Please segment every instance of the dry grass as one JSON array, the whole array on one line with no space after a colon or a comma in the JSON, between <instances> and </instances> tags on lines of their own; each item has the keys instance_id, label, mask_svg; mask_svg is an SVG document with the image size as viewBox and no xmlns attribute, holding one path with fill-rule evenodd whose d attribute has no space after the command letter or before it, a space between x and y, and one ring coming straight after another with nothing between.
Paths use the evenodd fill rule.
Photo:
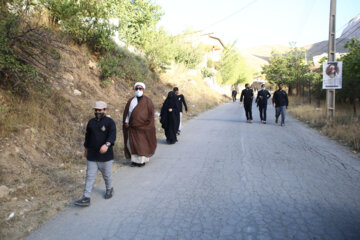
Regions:
<instances>
[{"instance_id":1,"label":"dry grass","mask_svg":"<svg viewBox=\"0 0 360 240\"><path fill-rule=\"evenodd\" d=\"M294 97L293 96L290 100L291 103L295 103L290 106L288 112L293 116L303 122L307 123L308 125L317 129L322 133L350 147L356 151L360 151L360 114L354 115L353 112L352 106L346 105L337 105L336 110L335 117L333 121L327 121L325 112L325 108L324 103L321 103L320 108L313 105L307 104L302 103L302 99Z\"/></svg>"},{"instance_id":2,"label":"dry grass","mask_svg":"<svg viewBox=\"0 0 360 240\"><path fill-rule=\"evenodd\" d=\"M0 239L19 239L23 237L60 211L82 194L86 166L83 154L83 145L86 123L93 115L91 107L95 100L103 100L109 103L109 113L117 125L117 140L114 148L115 156L114 172L126 162L123 156L123 139L121 127L122 115L126 101L133 96L132 83L121 80L116 81L105 88L101 88L97 70L91 70L87 65L89 57L86 49L73 46L66 51L60 52L61 58L57 71L53 78L51 91L50 95L24 99L17 97L6 91L0 90L0 185L6 185L10 190L10 195L0 200ZM181 92L185 95L189 108L189 112L183 116L185 121L223 102L226 98L210 90L201 79L201 74L192 74L180 66L176 66L172 72L158 77L153 77L146 82L147 87L146 94L153 100L156 112L160 112L160 106L168 92L175 86L179 87ZM156 120L157 134L160 139L164 137L159 121ZM77 89L82 92L82 96L74 96L73 89ZM74 77L73 81L62 77L69 73ZM13 211L15 216L9 220L5 220ZM77 57L73 58L75 52Z\"/></svg>"}]
</instances>

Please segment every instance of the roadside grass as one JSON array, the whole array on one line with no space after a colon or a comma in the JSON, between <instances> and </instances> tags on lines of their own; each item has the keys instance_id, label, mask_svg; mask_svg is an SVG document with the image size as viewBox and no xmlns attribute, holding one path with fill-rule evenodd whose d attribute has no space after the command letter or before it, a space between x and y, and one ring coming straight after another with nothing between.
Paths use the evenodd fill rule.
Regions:
<instances>
[{"instance_id":1,"label":"roadside grass","mask_svg":"<svg viewBox=\"0 0 360 240\"><path fill-rule=\"evenodd\" d=\"M290 97L290 104L288 112L294 117L299 120L307 124L311 127L319 130L323 134L331 138L335 139L341 143L350 147L355 151L360 151L360 113L354 115L352 106L347 105L343 104L337 104L336 107L335 118L331 121L327 121L326 117L325 108L325 103L321 101L320 107L306 103L304 103L302 98Z\"/></svg>"},{"instance_id":2,"label":"roadside grass","mask_svg":"<svg viewBox=\"0 0 360 240\"><path fill-rule=\"evenodd\" d=\"M81 196L85 177L86 161L83 156L83 142L87 120L94 116L91 107L94 99L101 96L102 91L108 94L107 98L110 105L109 113L117 125L117 140L114 148L115 156L114 172L129 162L123 156L122 115L125 103L133 95L131 82L125 81L120 84L115 83L103 89L99 87L93 92L87 92L75 83L76 87L83 91L84 97L75 97L65 91L52 89L48 95L24 98L20 98L0 89L0 184L8 187L10 191L7 197L0 199L0 230L0 239L21 239ZM169 91L176 86L180 87L180 92L185 95L189 110L184 116L184 122L217 105L230 100L209 89L195 71L190 72L182 66L175 66L173 72L147 79L146 84L147 88L146 93L154 102L155 112L159 113L162 104ZM161 125L156 118L157 138L165 138ZM100 84L89 79L85 84ZM97 177L97 184L101 181L102 177ZM13 212L14 218L7 219Z\"/></svg>"}]
</instances>

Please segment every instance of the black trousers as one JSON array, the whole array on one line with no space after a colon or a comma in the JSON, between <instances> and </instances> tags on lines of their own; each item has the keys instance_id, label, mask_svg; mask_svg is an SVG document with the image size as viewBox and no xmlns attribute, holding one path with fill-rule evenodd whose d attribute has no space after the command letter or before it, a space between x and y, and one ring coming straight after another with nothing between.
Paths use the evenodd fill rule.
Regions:
<instances>
[{"instance_id":1,"label":"black trousers","mask_svg":"<svg viewBox=\"0 0 360 240\"><path fill-rule=\"evenodd\" d=\"M261 121L266 121L266 117L267 105L259 105L259 107L260 117Z\"/></svg>"},{"instance_id":2,"label":"black trousers","mask_svg":"<svg viewBox=\"0 0 360 240\"><path fill-rule=\"evenodd\" d=\"M252 103L248 104L245 104L244 102L244 106L247 120L251 120L253 119L252 116Z\"/></svg>"}]
</instances>

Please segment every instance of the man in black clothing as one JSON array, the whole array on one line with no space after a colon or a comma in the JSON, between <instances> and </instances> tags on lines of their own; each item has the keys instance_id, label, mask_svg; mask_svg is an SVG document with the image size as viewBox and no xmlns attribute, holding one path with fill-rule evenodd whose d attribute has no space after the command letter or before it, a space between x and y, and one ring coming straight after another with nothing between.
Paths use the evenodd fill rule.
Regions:
<instances>
[{"instance_id":1,"label":"man in black clothing","mask_svg":"<svg viewBox=\"0 0 360 240\"><path fill-rule=\"evenodd\" d=\"M252 102L254 94L252 89L250 89L250 86L247 82L245 85L245 89L243 90L242 91L240 99L240 103L241 105L244 99L244 105L247 121L251 123L252 121Z\"/></svg>"},{"instance_id":2,"label":"man in black clothing","mask_svg":"<svg viewBox=\"0 0 360 240\"><path fill-rule=\"evenodd\" d=\"M281 126L284 126L285 124L285 118L286 110L288 107L288 98L287 94L283 89L283 84L281 83L278 84L279 89L276 91L274 93L272 101L273 101L273 106L275 107L276 111L276 113L275 118L276 118L275 122L278 123L278 118L281 113Z\"/></svg>"},{"instance_id":3,"label":"man in black clothing","mask_svg":"<svg viewBox=\"0 0 360 240\"><path fill-rule=\"evenodd\" d=\"M236 102L237 91L234 89L232 92L232 96L233 102Z\"/></svg>"},{"instance_id":4,"label":"man in black clothing","mask_svg":"<svg viewBox=\"0 0 360 240\"><path fill-rule=\"evenodd\" d=\"M178 87L174 87L173 90L177 96L177 100L178 107L180 114L179 124L177 132L177 133L179 136L182 128L182 105L184 105L186 113L188 110L187 105L184 97L183 94L180 94L179 91Z\"/></svg>"},{"instance_id":5,"label":"man in black clothing","mask_svg":"<svg viewBox=\"0 0 360 240\"><path fill-rule=\"evenodd\" d=\"M90 119L87 125L86 130L84 146L85 148L84 155L87 159L87 170L83 197L75 202L75 205L82 206L90 206L90 196L92 188L97 176L98 170L101 172L105 182L106 188L105 199L111 198L113 194L112 177L112 166L114 155L113 150L113 146L116 139L116 126L114 121L106 115L107 104L102 101L96 101L94 107L95 118Z\"/></svg>"},{"instance_id":6,"label":"man in black clothing","mask_svg":"<svg viewBox=\"0 0 360 240\"><path fill-rule=\"evenodd\" d=\"M267 101L271 96L271 94L265 88L265 84L263 84L261 85L261 89L262 90L258 91L257 97L255 103L256 101L258 108L259 106L260 118L262 123L266 124L266 117L267 105Z\"/></svg>"}]
</instances>

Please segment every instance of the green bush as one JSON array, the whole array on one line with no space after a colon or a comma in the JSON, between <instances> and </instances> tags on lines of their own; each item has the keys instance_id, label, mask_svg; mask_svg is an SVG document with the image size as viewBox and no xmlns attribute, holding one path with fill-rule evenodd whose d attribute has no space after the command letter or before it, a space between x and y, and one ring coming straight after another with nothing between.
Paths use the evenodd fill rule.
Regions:
<instances>
[{"instance_id":1,"label":"green bush","mask_svg":"<svg viewBox=\"0 0 360 240\"><path fill-rule=\"evenodd\" d=\"M182 63L187 67L191 69L193 69L197 67L201 62L203 57L203 53L200 48L196 48L191 45L192 44L181 42L175 42L175 53L174 60L178 63Z\"/></svg>"},{"instance_id":2,"label":"green bush","mask_svg":"<svg viewBox=\"0 0 360 240\"><path fill-rule=\"evenodd\" d=\"M213 72L209 69L205 67L201 69L201 73L204 79L205 78L211 77L215 76Z\"/></svg>"},{"instance_id":3,"label":"green bush","mask_svg":"<svg viewBox=\"0 0 360 240\"><path fill-rule=\"evenodd\" d=\"M20 40L22 44L26 44L30 45L23 36L24 36L31 31L28 29L20 29L19 25L22 20L19 14L9 12L5 9L1 7L0 12L0 85L11 92L24 96L28 96L31 90L40 91L46 90L45 85L44 86L45 80L37 73L35 69L28 64L14 53L14 47Z\"/></svg>"},{"instance_id":4,"label":"green bush","mask_svg":"<svg viewBox=\"0 0 360 240\"><path fill-rule=\"evenodd\" d=\"M102 85L106 85L111 82L108 80L116 77L132 81L146 81L147 77L148 77L149 71L147 63L145 59L123 48L117 47L112 50L103 56L99 63L101 70L101 77L103 82Z\"/></svg>"}]
</instances>

